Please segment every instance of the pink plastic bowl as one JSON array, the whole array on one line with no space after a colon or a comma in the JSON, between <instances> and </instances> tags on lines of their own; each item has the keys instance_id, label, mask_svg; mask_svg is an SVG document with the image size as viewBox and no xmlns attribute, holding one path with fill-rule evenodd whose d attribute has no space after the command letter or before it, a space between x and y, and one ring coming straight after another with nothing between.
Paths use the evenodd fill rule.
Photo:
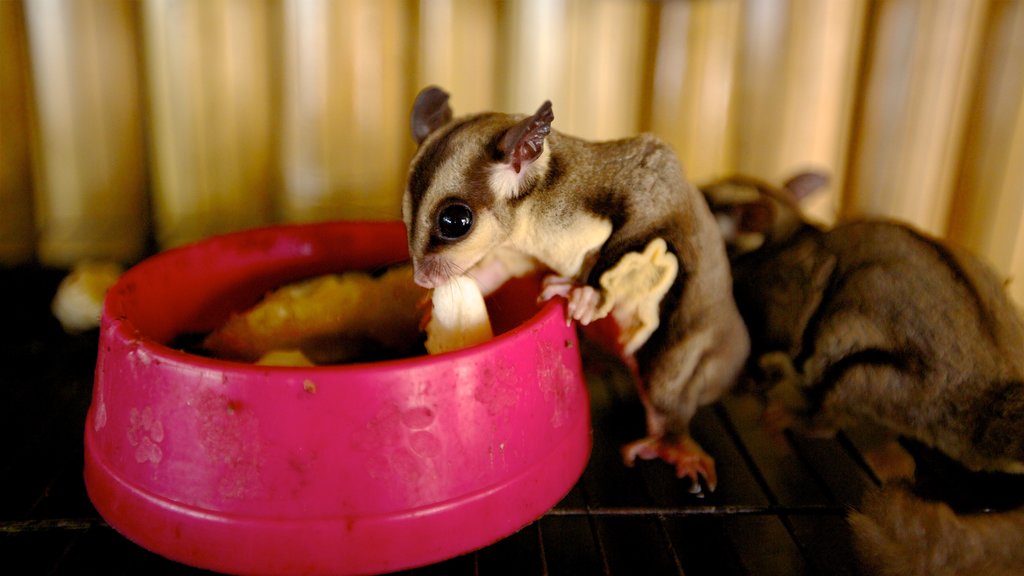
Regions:
<instances>
[{"instance_id":1,"label":"pink plastic bowl","mask_svg":"<svg viewBox=\"0 0 1024 576\"><path fill-rule=\"evenodd\" d=\"M200 357L167 346L176 336L212 330L233 312L255 303L266 291L287 282L324 273L373 268L407 259L405 231L401 223L335 223L262 229L223 236L155 256L130 269L106 296L93 399L85 428L85 481L94 506L113 527L141 546L180 562L221 572L256 574L344 574L392 571L440 561L493 543L541 516L571 489L583 470L591 447L589 413L575 330L566 326L561 302L536 307L536 283L516 283L502 290L488 303L498 336L488 343L458 352L385 362L309 368L263 367Z\"/></svg>"}]
</instances>

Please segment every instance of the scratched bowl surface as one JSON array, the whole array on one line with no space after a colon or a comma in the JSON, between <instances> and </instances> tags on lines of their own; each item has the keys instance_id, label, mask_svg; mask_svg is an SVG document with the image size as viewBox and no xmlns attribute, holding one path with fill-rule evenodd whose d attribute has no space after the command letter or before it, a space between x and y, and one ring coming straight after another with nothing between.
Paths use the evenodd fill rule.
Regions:
<instances>
[{"instance_id":1,"label":"scratched bowl surface","mask_svg":"<svg viewBox=\"0 0 1024 576\"><path fill-rule=\"evenodd\" d=\"M446 354L370 363L304 368L265 367L213 359L175 349L170 344L183 334L206 333L274 288L294 280L352 269L369 270L408 259L404 226L390 223L335 223L265 228L222 236L159 254L130 269L108 293L102 321L95 385L85 431L85 477L90 498L109 524L139 545L180 562L221 572L255 574L344 574L394 571L438 561L491 544L536 519L561 499L580 476L590 451L590 419L575 330L566 326L562 303L536 304L537 282L513 282L488 302L497 336L486 344Z\"/></svg>"}]
</instances>

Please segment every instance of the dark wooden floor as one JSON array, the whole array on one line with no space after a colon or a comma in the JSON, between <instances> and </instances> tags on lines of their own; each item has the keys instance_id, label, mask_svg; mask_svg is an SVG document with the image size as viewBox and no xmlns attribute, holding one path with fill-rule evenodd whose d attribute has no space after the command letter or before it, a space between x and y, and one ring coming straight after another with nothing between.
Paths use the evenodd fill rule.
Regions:
<instances>
[{"instance_id":1,"label":"dark wooden floor","mask_svg":"<svg viewBox=\"0 0 1024 576\"><path fill-rule=\"evenodd\" d=\"M704 497L693 496L664 463L644 462L632 469L621 465L618 447L643 433L643 412L624 374L612 360L588 352L586 358L593 405L594 449L587 471L563 501L541 519L502 541L480 551L410 573L415 574L571 574L858 575L844 515L875 482L851 443L845 440L770 439L759 424L760 405L750 397L733 396L698 413L693 435L718 460L719 490ZM192 574L204 571L176 564L137 547L115 532L99 517L86 496L82 478L82 432L90 398L98 334L71 336L63 333L49 312L49 304L63 271L28 267L0 270L0 301L4 306L5 329L0 338L0 437L3 443L0 500L0 555L7 566L25 566L18 574Z\"/></svg>"}]
</instances>

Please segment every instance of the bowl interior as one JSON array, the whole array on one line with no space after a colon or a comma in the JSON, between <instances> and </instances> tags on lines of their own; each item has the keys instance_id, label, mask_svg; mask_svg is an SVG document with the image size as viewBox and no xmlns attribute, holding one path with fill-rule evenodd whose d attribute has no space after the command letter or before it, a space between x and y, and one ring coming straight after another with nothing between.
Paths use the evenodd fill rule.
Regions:
<instances>
[{"instance_id":1,"label":"bowl interior","mask_svg":"<svg viewBox=\"0 0 1024 576\"><path fill-rule=\"evenodd\" d=\"M375 271L409 261L404 226L398 222L357 222L343 225L289 226L260 229L216 238L214 250L208 242L188 246L157 257L150 265L129 270L112 290L105 311L110 317L125 319L137 336L152 345L173 347L180 336L208 333L223 324L231 314L240 312L254 305L267 293L286 284L324 274L332 274L350 270ZM495 335L500 335L522 324L538 312L539 279L534 276L510 281L486 300Z\"/></svg>"}]
</instances>

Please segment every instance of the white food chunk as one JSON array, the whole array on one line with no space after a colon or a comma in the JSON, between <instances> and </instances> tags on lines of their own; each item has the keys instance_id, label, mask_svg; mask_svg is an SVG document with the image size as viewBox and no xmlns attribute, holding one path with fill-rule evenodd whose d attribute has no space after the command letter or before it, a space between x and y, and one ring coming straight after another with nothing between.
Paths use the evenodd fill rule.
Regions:
<instances>
[{"instance_id":1,"label":"white food chunk","mask_svg":"<svg viewBox=\"0 0 1024 576\"><path fill-rule=\"evenodd\" d=\"M484 298L476 282L470 277L460 276L434 288L432 295L432 314L426 328L427 338L425 344L428 353L435 354L461 349L490 340L493 336Z\"/></svg>"},{"instance_id":2,"label":"white food chunk","mask_svg":"<svg viewBox=\"0 0 1024 576\"><path fill-rule=\"evenodd\" d=\"M63 329L70 333L84 332L99 326L106 291L118 280L123 270L117 263L85 261L75 266L68 276L63 279L58 288L51 305L52 312L61 324Z\"/></svg>"},{"instance_id":3,"label":"white food chunk","mask_svg":"<svg viewBox=\"0 0 1024 576\"><path fill-rule=\"evenodd\" d=\"M642 346L659 326L660 304L678 275L678 260L667 248L666 242L661 238L655 238L648 244L643 252L632 252L623 256L616 265L601 276L600 283L605 294L604 304L597 310L600 316L611 311L619 327L620 333L619 340L625 354L632 354Z\"/></svg>"}]
</instances>

